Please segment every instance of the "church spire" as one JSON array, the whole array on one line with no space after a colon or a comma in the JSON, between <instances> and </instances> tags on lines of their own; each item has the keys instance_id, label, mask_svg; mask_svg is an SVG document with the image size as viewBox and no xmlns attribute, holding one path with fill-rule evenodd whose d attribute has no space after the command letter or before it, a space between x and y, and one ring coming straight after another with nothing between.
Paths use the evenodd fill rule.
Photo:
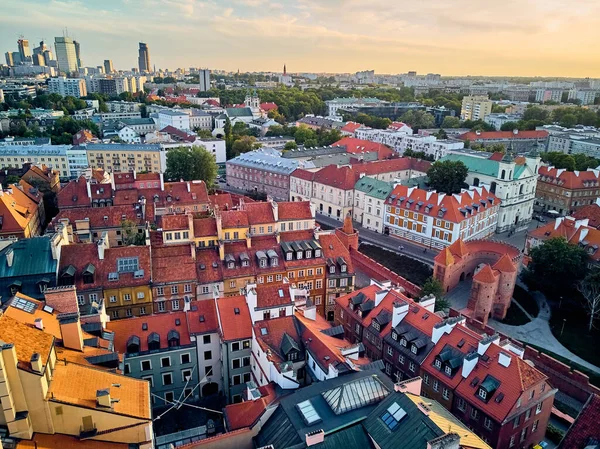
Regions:
<instances>
[{"instance_id":1,"label":"church spire","mask_svg":"<svg viewBox=\"0 0 600 449\"><path fill-rule=\"evenodd\" d=\"M286 64L284 64L283 71L283 75L285 76L287 75Z\"/></svg>"}]
</instances>

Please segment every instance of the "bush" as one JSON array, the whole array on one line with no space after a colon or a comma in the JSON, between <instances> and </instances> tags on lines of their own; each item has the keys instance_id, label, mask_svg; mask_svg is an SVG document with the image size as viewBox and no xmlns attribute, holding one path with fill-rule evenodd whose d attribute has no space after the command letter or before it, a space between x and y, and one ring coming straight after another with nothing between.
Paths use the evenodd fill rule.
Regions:
<instances>
[{"instance_id":1,"label":"bush","mask_svg":"<svg viewBox=\"0 0 600 449\"><path fill-rule=\"evenodd\" d=\"M556 444L560 443L564 436L564 432L558 428L551 424L549 424L546 430L546 437L551 441Z\"/></svg>"}]
</instances>

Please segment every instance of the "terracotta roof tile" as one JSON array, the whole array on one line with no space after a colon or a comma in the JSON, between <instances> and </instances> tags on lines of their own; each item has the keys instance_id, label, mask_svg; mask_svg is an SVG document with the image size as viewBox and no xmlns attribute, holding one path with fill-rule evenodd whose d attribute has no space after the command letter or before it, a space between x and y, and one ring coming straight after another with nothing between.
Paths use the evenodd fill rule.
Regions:
<instances>
[{"instance_id":1,"label":"terracotta roof tile","mask_svg":"<svg viewBox=\"0 0 600 449\"><path fill-rule=\"evenodd\" d=\"M187 323L187 317L185 312L172 312L112 321L107 323L107 330L114 332L114 346L115 350L122 354L127 354L127 342L131 336L137 336L140 340L140 352L148 351L148 337L153 333L157 333L160 337L160 348L169 348L168 333L172 330L178 331L180 338L180 347L191 344Z\"/></svg>"},{"instance_id":2,"label":"terracotta roof tile","mask_svg":"<svg viewBox=\"0 0 600 449\"><path fill-rule=\"evenodd\" d=\"M261 394L261 398L254 400L247 400L240 403L227 405L224 410L228 426L229 431L234 431L239 429L251 427L266 410L266 407L272 403L277 398L275 388L272 384L268 384L258 389Z\"/></svg>"},{"instance_id":3,"label":"terracotta roof tile","mask_svg":"<svg viewBox=\"0 0 600 449\"><path fill-rule=\"evenodd\" d=\"M75 363L65 363L57 360L53 374L53 378L49 388L48 394L52 402L66 403L97 410L96 392L100 389L108 388L112 399L120 399L112 404L113 413L124 415L146 420L151 420L150 393L150 385L148 381L135 379L127 376L119 375L89 367L79 365Z\"/></svg>"},{"instance_id":4,"label":"terracotta roof tile","mask_svg":"<svg viewBox=\"0 0 600 449\"><path fill-rule=\"evenodd\" d=\"M196 280L196 262L192 255L193 250L195 255L195 249L188 244L181 245L171 245L153 248L152 253L152 278L154 283L163 283L189 281L195 284Z\"/></svg>"},{"instance_id":5,"label":"terracotta roof tile","mask_svg":"<svg viewBox=\"0 0 600 449\"><path fill-rule=\"evenodd\" d=\"M502 272L516 272L517 270L517 266L515 265L507 254L505 254L493 265L493 269Z\"/></svg>"},{"instance_id":6,"label":"terracotta roof tile","mask_svg":"<svg viewBox=\"0 0 600 449\"><path fill-rule=\"evenodd\" d=\"M101 288L103 283L102 274L102 262L98 258L98 249L96 243L80 243L76 244L65 245L61 247L60 260L58 271L59 283L62 282L61 278L66 269L70 266L75 267L75 276L74 274L75 285L78 291L83 291ZM93 279L94 283L84 283L83 276L85 270L90 263L94 266L95 272Z\"/></svg>"},{"instance_id":7,"label":"terracotta roof tile","mask_svg":"<svg viewBox=\"0 0 600 449\"><path fill-rule=\"evenodd\" d=\"M590 169L586 171L568 171L564 169L560 169L550 166L541 166L538 170L538 183L548 183L559 186L565 189L586 189L592 187L597 187L600 180L600 173L598 170Z\"/></svg>"},{"instance_id":8,"label":"terracotta roof tile","mask_svg":"<svg viewBox=\"0 0 600 449\"><path fill-rule=\"evenodd\" d=\"M185 214L171 214L167 215L163 215L159 217L159 225L164 231L177 230L185 230L189 229L191 215Z\"/></svg>"},{"instance_id":9,"label":"terracotta roof tile","mask_svg":"<svg viewBox=\"0 0 600 449\"><path fill-rule=\"evenodd\" d=\"M202 218L198 219L193 219L194 237L204 237L217 236L218 234L216 222L215 218Z\"/></svg>"},{"instance_id":10,"label":"terracotta roof tile","mask_svg":"<svg viewBox=\"0 0 600 449\"><path fill-rule=\"evenodd\" d=\"M485 264L479 272L473 276L473 279L482 283L492 284L496 282L498 274L493 271L489 264Z\"/></svg>"},{"instance_id":11,"label":"terracotta roof tile","mask_svg":"<svg viewBox=\"0 0 600 449\"><path fill-rule=\"evenodd\" d=\"M291 220L295 220L310 219L314 218L312 212L310 205L310 201L303 201L301 202L281 202L277 203L278 207L278 217L280 221Z\"/></svg>"},{"instance_id":12,"label":"terracotta roof tile","mask_svg":"<svg viewBox=\"0 0 600 449\"><path fill-rule=\"evenodd\" d=\"M71 181L61 188L57 195L58 206L61 210L68 207L72 207L91 206L91 200L88 196L86 181L85 177L81 176L76 180Z\"/></svg>"},{"instance_id":13,"label":"terracotta roof tile","mask_svg":"<svg viewBox=\"0 0 600 449\"><path fill-rule=\"evenodd\" d=\"M219 298L217 302L218 311L220 315L223 337L224 341L229 341L252 338L252 323L246 300L244 296L235 296L233 297Z\"/></svg>"},{"instance_id":14,"label":"terracotta roof tile","mask_svg":"<svg viewBox=\"0 0 600 449\"><path fill-rule=\"evenodd\" d=\"M600 228L600 205L596 204L591 204L578 209L571 215L577 219L589 219L588 225L595 228Z\"/></svg>"},{"instance_id":15,"label":"terracotta roof tile","mask_svg":"<svg viewBox=\"0 0 600 449\"><path fill-rule=\"evenodd\" d=\"M295 169L290 175L290 177L292 177L308 181L312 181L315 177L315 173L302 169Z\"/></svg>"},{"instance_id":16,"label":"terracotta roof tile","mask_svg":"<svg viewBox=\"0 0 600 449\"><path fill-rule=\"evenodd\" d=\"M519 131L517 135L510 131L491 131L489 132L468 132L458 136L459 139L464 140L474 141L496 139L544 139L550 134L546 131Z\"/></svg>"},{"instance_id":17,"label":"terracotta roof tile","mask_svg":"<svg viewBox=\"0 0 600 449\"><path fill-rule=\"evenodd\" d=\"M243 211L221 211L222 225L222 229L233 228L241 228L249 226L248 217L247 213Z\"/></svg>"},{"instance_id":18,"label":"terracotta roof tile","mask_svg":"<svg viewBox=\"0 0 600 449\"><path fill-rule=\"evenodd\" d=\"M0 339L4 342L15 346L19 368L26 370L31 370L31 358L34 353L40 354L42 364L45 366L49 358L54 342L54 336L41 330L31 327L3 314L0 317Z\"/></svg>"},{"instance_id":19,"label":"terracotta roof tile","mask_svg":"<svg viewBox=\"0 0 600 449\"><path fill-rule=\"evenodd\" d=\"M197 280L199 285L223 281L223 269L221 259L220 261L218 250L209 248L198 250L196 254L196 272Z\"/></svg>"},{"instance_id":20,"label":"terracotta roof tile","mask_svg":"<svg viewBox=\"0 0 600 449\"><path fill-rule=\"evenodd\" d=\"M219 328L218 318L217 317L216 304L214 300L204 300L200 301L192 301L190 304L190 311L187 312L187 318L189 330L191 335L203 334L208 333L218 332Z\"/></svg>"},{"instance_id":21,"label":"terracotta roof tile","mask_svg":"<svg viewBox=\"0 0 600 449\"><path fill-rule=\"evenodd\" d=\"M324 257L333 260L331 261L337 262L337 257L342 257L347 265L347 273L351 274L354 273L354 266L348 250L343 244L335 233L330 234L321 234L318 241L321 243ZM336 268L339 272L339 267L336 262Z\"/></svg>"},{"instance_id":22,"label":"terracotta roof tile","mask_svg":"<svg viewBox=\"0 0 600 449\"><path fill-rule=\"evenodd\" d=\"M234 205L232 195L229 193L219 193L217 194L209 195L209 200L213 208L216 206L218 206L220 210L227 210L231 209Z\"/></svg>"},{"instance_id":23,"label":"terracotta roof tile","mask_svg":"<svg viewBox=\"0 0 600 449\"><path fill-rule=\"evenodd\" d=\"M591 439L600 440L600 431L598 425L600 422L600 395L592 394L579 414L576 419L567 432L559 446L560 449L584 449Z\"/></svg>"},{"instance_id":24,"label":"terracotta roof tile","mask_svg":"<svg viewBox=\"0 0 600 449\"><path fill-rule=\"evenodd\" d=\"M74 225L76 221L88 220L90 229L117 228L121 227L124 220L128 220L137 224L138 226L143 225L144 221L140 212L130 205L123 205L121 206L97 207L87 206L83 207L64 209L59 212L52 220L50 226L54 229L63 220L68 220L69 224Z\"/></svg>"},{"instance_id":25,"label":"terracotta roof tile","mask_svg":"<svg viewBox=\"0 0 600 449\"><path fill-rule=\"evenodd\" d=\"M301 348L301 338L297 328L294 316L286 316L272 319L259 321L254 326L254 335L259 344L264 351L270 350L270 354L266 355L271 361L278 365L285 361L284 354L281 353L281 344L285 334L286 334Z\"/></svg>"},{"instance_id":26,"label":"terracotta roof tile","mask_svg":"<svg viewBox=\"0 0 600 449\"><path fill-rule=\"evenodd\" d=\"M269 308L282 307L287 305L291 305L292 302L290 294L289 285L283 284L276 284L274 285L260 285L256 287L257 299L257 308Z\"/></svg>"},{"instance_id":27,"label":"terracotta roof tile","mask_svg":"<svg viewBox=\"0 0 600 449\"><path fill-rule=\"evenodd\" d=\"M101 280L103 287L107 289L112 288L130 287L144 285L148 285L151 279L150 251L150 247L144 246L123 246L105 249L104 253L104 258L102 262L102 268L97 276L101 276ZM138 257L138 270L143 270L143 275L137 278L135 277L133 272L120 272L117 280L109 280L108 274L112 272L118 272L118 258ZM96 265L97 257L90 261Z\"/></svg>"},{"instance_id":28,"label":"terracotta roof tile","mask_svg":"<svg viewBox=\"0 0 600 449\"><path fill-rule=\"evenodd\" d=\"M435 256L434 260L435 262L447 267L448 266L452 265L454 263L454 259L450 250L447 246Z\"/></svg>"},{"instance_id":29,"label":"terracotta roof tile","mask_svg":"<svg viewBox=\"0 0 600 449\"><path fill-rule=\"evenodd\" d=\"M250 225L275 223L275 219L273 213L273 205L269 202L256 202L252 203L244 204L244 209L247 215L247 220Z\"/></svg>"},{"instance_id":30,"label":"terracotta roof tile","mask_svg":"<svg viewBox=\"0 0 600 449\"><path fill-rule=\"evenodd\" d=\"M368 152L378 152L378 159L385 159L389 158L395 154L393 150L384 144L352 137L345 137L334 143L335 146L346 146L346 153L357 154ZM350 127L351 133L363 125L355 123ZM341 131L347 130L346 128L348 124Z\"/></svg>"}]
</instances>

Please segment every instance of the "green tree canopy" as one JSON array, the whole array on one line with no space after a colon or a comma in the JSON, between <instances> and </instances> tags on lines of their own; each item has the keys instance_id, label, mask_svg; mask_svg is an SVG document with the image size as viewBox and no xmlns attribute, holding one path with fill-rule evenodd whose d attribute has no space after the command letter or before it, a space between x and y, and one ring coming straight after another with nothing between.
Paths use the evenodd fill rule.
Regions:
<instances>
[{"instance_id":1,"label":"green tree canopy","mask_svg":"<svg viewBox=\"0 0 600 449\"><path fill-rule=\"evenodd\" d=\"M435 311L443 310L449 308L450 304L444 297L444 289L442 283L437 279L431 276L425 282L421 288L421 294L419 299L429 295L434 295L436 299L435 306Z\"/></svg>"},{"instance_id":2,"label":"green tree canopy","mask_svg":"<svg viewBox=\"0 0 600 449\"><path fill-rule=\"evenodd\" d=\"M524 278L534 288L557 295L565 294L573 290L575 284L580 281L586 276L588 256L584 249L576 245L571 245L562 237L558 237L547 240L542 244L534 248L530 252L531 260L524 274Z\"/></svg>"},{"instance_id":3,"label":"green tree canopy","mask_svg":"<svg viewBox=\"0 0 600 449\"><path fill-rule=\"evenodd\" d=\"M305 125L302 125L298 127L297 126L294 136L296 143L300 145L304 145L307 140L313 140L317 143L317 135L315 131Z\"/></svg>"},{"instance_id":4,"label":"green tree canopy","mask_svg":"<svg viewBox=\"0 0 600 449\"><path fill-rule=\"evenodd\" d=\"M404 122L416 130L421 129L433 128L435 125L435 118L433 115L422 110L409 110L400 117L400 121Z\"/></svg>"},{"instance_id":5,"label":"green tree canopy","mask_svg":"<svg viewBox=\"0 0 600 449\"><path fill-rule=\"evenodd\" d=\"M565 169L569 171L574 171L577 167L576 161L574 157L570 155L560 152L549 152L545 153L542 153L541 157L543 161L547 162L559 169ZM580 159L581 163L584 161Z\"/></svg>"},{"instance_id":6,"label":"green tree canopy","mask_svg":"<svg viewBox=\"0 0 600 449\"><path fill-rule=\"evenodd\" d=\"M212 186L216 178L218 170L215 159L211 153L201 146L194 146L190 147L181 147L170 149L167 154L167 169L164 176L168 180L177 181L181 179L186 181L201 180L205 182L208 187Z\"/></svg>"},{"instance_id":7,"label":"green tree canopy","mask_svg":"<svg viewBox=\"0 0 600 449\"><path fill-rule=\"evenodd\" d=\"M512 131L515 129L519 129L518 126L518 122L509 121L502 124L500 130L503 131Z\"/></svg>"},{"instance_id":8,"label":"green tree canopy","mask_svg":"<svg viewBox=\"0 0 600 449\"><path fill-rule=\"evenodd\" d=\"M260 144L256 143L256 138L252 136L241 136L233 142L232 149L232 156L235 157L241 154L251 151L260 147Z\"/></svg>"},{"instance_id":9,"label":"green tree canopy","mask_svg":"<svg viewBox=\"0 0 600 449\"><path fill-rule=\"evenodd\" d=\"M123 245L126 246L132 245L136 245L140 246L145 244L145 232L138 232L138 228L135 222L130 220L123 220L121 223Z\"/></svg>"},{"instance_id":10,"label":"green tree canopy","mask_svg":"<svg viewBox=\"0 0 600 449\"><path fill-rule=\"evenodd\" d=\"M441 127L444 128L459 128L460 126L460 120L458 117L452 116L445 116Z\"/></svg>"},{"instance_id":11,"label":"green tree canopy","mask_svg":"<svg viewBox=\"0 0 600 449\"><path fill-rule=\"evenodd\" d=\"M460 161L448 161L437 161L433 163L427 173L430 187L431 187L439 192L450 194L459 193L464 186L465 188L465 180L468 173L468 169L464 163Z\"/></svg>"},{"instance_id":12,"label":"green tree canopy","mask_svg":"<svg viewBox=\"0 0 600 449\"><path fill-rule=\"evenodd\" d=\"M288 151L297 149L298 147L298 146L294 141L290 141L286 143L284 147L284 151Z\"/></svg>"}]
</instances>

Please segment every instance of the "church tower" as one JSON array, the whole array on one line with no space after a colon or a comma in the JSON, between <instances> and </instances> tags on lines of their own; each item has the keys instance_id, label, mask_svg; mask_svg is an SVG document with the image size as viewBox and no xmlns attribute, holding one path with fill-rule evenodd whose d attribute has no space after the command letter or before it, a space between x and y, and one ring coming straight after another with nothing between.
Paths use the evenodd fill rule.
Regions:
<instances>
[{"instance_id":1,"label":"church tower","mask_svg":"<svg viewBox=\"0 0 600 449\"><path fill-rule=\"evenodd\" d=\"M283 72L283 76L286 76L287 74L286 66L284 63Z\"/></svg>"}]
</instances>

